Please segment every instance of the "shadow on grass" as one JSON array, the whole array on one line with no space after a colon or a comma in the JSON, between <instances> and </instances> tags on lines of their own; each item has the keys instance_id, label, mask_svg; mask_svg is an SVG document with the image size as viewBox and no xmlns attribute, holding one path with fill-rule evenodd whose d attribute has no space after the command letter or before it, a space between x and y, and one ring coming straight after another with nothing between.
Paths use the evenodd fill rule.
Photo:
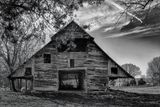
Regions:
<instances>
[{"instance_id":1,"label":"shadow on grass","mask_svg":"<svg viewBox=\"0 0 160 107\"><path fill-rule=\"evenodd\" d=\"M45 92L41 91L30 93L29 95L38 97L42 98L47 99L54 102L58 104L67 104L65 103L72 104L77 104L85 106L98 106L115 107L121 107L126 106L135 107L160 107L160 95L142 94L132 93L120 91L114 90L109 90L108 92L90 93L73 93L55 92Z\"/></svg>"}]
</instances>

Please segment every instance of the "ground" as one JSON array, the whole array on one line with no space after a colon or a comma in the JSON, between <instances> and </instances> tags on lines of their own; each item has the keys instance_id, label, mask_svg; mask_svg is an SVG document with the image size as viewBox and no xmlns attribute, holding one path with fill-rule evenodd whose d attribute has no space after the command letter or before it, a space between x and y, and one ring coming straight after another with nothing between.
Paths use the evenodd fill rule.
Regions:
<instances>
[{"instance_id":1,"label":"ground","mask_svg":"<svg viewBox=\"0 0 160 107\"><path fill-rule=\"evenodd\" d=\"M122 91L135 93L148 94L160 94L160 86L149 87L147 86L136 86L132 87L114 87L113 89L117 90L121 90Z\"/></svg>"},{"instance_id":2,"label":"ground","mask_svg":"<svg viewBox=\"0 0 160 107\"><path fill-rule=\"evenodd\" d=\"M120 91L111 90L106 93L93 93L87 94L77 93L79 92L72 94L74 93L62 93L50 92L46 93L42 92L35 92L31 94L27 94L17 93L9 91L3 91L5 90L1 91L0 92L0 107L65 107L82 107L80 106L87 107L85 106L90 107L94 106L101 107L142 107L160 107L160 93L158 94L148 94L133 93L126 92ZM152 88L152 91L160 89L160 87L152 87L148 87L149 90ZM131 87L133 90L139 90L139 88ZM122 90L124 89L122 88L118 88ZM146 92L147 93L147 89L146 87Z\"/></svg>"}]
</instances>

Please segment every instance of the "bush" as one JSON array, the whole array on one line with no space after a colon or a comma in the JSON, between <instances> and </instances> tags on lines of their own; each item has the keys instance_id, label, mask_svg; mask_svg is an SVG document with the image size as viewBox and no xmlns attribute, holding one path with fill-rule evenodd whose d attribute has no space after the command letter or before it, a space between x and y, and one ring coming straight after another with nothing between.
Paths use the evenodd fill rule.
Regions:
<instances>
[{"instance_id":1,"label":"bush","mask_svg":"<svg viewBox=\"0 0 160 107\"><path fill-rule=\"evenodd\" d=\"M145 80L141 78L138 82L138 85L145 85L147 83L144 81Z\"/></svg>"},{"instance_id":2,"label":"bush","mask_svg":"<svg viewBox=\"0 0 160 107\"><path fill-rule=\"evenodd\" d=\"M135 86L136 84L135 78L134 80L133 78L130 82L130 86Z\"/></svg>"}]
</instances>

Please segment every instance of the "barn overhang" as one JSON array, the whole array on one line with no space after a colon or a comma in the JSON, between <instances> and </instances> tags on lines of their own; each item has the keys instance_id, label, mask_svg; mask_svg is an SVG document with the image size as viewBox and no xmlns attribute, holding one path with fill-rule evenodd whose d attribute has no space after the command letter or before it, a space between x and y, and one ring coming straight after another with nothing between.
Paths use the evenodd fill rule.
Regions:
<instances>
[{"instance_id":1,"label":"barn overhang","mask_svg":"<svg viewBox=\"0 0 160 107\"><path fill-rule=\"evenodd\" d=\"M32 76L21 76L19 77L7 77L11 80L20 79L33 80L34 77Z\"/></svg>"}]
</instances>

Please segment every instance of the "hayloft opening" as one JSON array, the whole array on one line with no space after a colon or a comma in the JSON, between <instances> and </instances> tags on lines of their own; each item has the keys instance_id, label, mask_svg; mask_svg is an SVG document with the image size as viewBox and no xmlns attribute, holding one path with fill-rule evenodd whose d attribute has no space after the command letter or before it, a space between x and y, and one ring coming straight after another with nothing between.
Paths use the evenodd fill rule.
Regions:
<instances>
[{"instance_id":1,"label":"hayloft opening","mask_svg":"<svg viewBox=\"0 0 160 107\"><path fill-rule=\"evenodd\" d=\"M73 68L75 65L75 60L74 59L70 59L69 62L70 67Z\"/></svg>"},{"instance_id":2,"label":"hayloft opening","mask_svg":"<svg viewBox=\"0 0 160 107\"><path fill-rule=\"evenodd\" d=\"M111 74L118 74L118 70L117 67L112 67L111 70Z\"/></svg>"},{"instance_id":3,"label":"hayloft opening","mask_svg":"<svg viewBox=\"0 0 160 107\"><path fill-rule=\"evenodd\" d=\"M51 63L51 54L46 54L46 53L43 55L44 59L44 63Z\"/></svg>"},{"instance_id":4,"label":"hayloft opening","mask_svg":"<svg viewBox=\"0 0 160 107\"><path fill-rule=\"evenodd\" d=\"M27 67L26 69L25 67L25 76L29 76L32 75L32 68L31 67Z\"/></svg>"},{"instance_id":5,"label":"hayloft opening","mask_svg":"<svg viewBox=\"0 0 160 107\"><path fill-rule=\"evenodd\" d=\"M87 43L87 39L83 38L77 38L79 39L75 39L75 42L76 46L75 51L80 52L85 52L86 51Z\"/></svg>"},{"instance_id":6,"label":"hayloft opening","mask_svg":"<svg viewBox=\"0 0 160 107\"><path fill-rule=\"evenodd\" d=\"M69 70L65 71L59 71L59 90L83 90L84 88L84 72L85 71L81 70L67 71Z\"/></svg>"},{"instance_id":7,"label":"hayloft opening","mask_svg":"<svg viewBox=\"0 0 160 107\"><path fill-rule=\"evenodd\" d=\"M77 38L72 41L69 40L66 44L62 44L57 48L58 50L58 52L65 52L63 51L72 52L85 52L86 51L87 43L87 39L83 38Z\"/></svg>"}]
</instances>

